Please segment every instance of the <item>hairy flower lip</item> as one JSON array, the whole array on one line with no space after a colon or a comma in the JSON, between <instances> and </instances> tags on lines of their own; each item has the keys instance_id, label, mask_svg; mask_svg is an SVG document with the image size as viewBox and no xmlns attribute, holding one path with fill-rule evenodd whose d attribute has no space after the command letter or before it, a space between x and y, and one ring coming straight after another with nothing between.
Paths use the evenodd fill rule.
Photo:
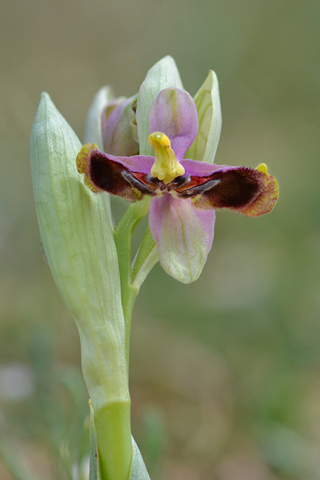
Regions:
<instances>
[{"instance_id":1,"label":"hairy flower lip","mask_svg":"<svg viewBox=\"0 0 320 480\"><path fill-rule=\"evenodd\" d=\"M127 200L133 202L142 199L143 195L162 196L165 191L176 197L194 199L193 204L195 208L229 208L249 216L258 216L271 212L276 202L278 194L278 186L276 181L273 177L262 171L246 167L233 167L213 165L193 160L182 160L181 164L185 169L186 173L178 177L168 184L150 175L154 157L141 156L127 157L117 157L100 152L96 146L85 145L81 151L87 152L87 165L78 171L85 173L97 191L107 191L114 195L121 196ZM258 210L250 208L262 193L264 200ZM83 163L83 155L80 151L79 157Z\"/></svg>"}]
</instances>

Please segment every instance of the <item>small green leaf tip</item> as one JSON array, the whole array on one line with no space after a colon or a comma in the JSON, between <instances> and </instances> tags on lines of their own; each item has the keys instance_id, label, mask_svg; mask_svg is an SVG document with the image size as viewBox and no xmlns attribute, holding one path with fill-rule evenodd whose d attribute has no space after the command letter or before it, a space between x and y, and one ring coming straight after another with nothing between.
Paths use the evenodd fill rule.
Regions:
<instances>
[{"instance_id":1,"label":"small green leaf tip","mask_svg":"<svg viewBox=\"0 0 320 480\"><path fill-rule=\"evenodd\" d=\"M91 400L89 399L90 419L89 428L89 439L90 459L90 463L89 480L101 480L99 469L98 454L97 440L95 423L94 418L94 412Z\"/></svg>"}]
</instances>

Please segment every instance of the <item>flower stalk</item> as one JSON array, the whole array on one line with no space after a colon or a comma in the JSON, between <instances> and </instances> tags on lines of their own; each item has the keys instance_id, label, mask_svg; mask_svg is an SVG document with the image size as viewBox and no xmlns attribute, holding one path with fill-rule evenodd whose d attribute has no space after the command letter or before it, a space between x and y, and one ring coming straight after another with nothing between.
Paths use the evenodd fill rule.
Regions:
<instances>
[{"instance_id":1,"label":"flower stalk","mask_svg":"<svg viewBox=\"0 0 320 480\"><path fill-rule=\"evenodd\" d=\"M121 293L123 312L125 321L126 343L126 354L127 368L129 369L130 334L131 330L131 325L132 311L135 299L137 295L138 291L132 284L131 249L131 244L132 236L137 225L148 213L149 199L145 198L144 200L130 205L117 226L114 233L115 241L117 249L119 262L119 268L121 283Z\"/></svg>"}]
</instances>

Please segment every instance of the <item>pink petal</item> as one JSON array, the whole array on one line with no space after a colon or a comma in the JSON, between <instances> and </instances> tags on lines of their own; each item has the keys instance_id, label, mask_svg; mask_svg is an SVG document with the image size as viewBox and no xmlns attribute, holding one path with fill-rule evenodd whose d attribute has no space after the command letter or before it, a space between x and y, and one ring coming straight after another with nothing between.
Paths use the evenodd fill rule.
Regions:
<instances>
[{"instance_id":1,"label":"pink petal","mask_svg":"<svg viewBox=\"0 0 320 480\"><path fill-rule=\"evenodd\" d=\"M194 141L198 131L198 118L195 104L188 92L177 88L167 88L160 92L152 104L149 115L149 121L150 133L158 131L164 133L170 138L172 147L178 160L182 160L186 152Z\"/></svg>"},{"instance_id":2,"label":"pink petal","mask_svg":"<svg viewBox=\"0 0 320 480\"><path fill-rule=\"evenodd\" d=\"M116 156L104 153L99 151L99 156L104 158L106 162L111 161L118 163L126 167L133 172L137 172L142 173L149 174L152 166L154 162L154 157L135 155L137 156Z\"/></svg>"},{"instance_id":3,"label":"pink petal","mask_svg":"<svg viewBox=\"0 0 320 480\"><path fill-rule=\"evenodd\" d=\"M166 192L162 197L151 198L149 210L149 222L151 231L157 245L160 262L165 271L178 280L184 283L190 283L196 280L201 273L212 245L214 233L215 214L213 210L202 210L194 208L189 199L181 199L175 198Z\"/></svg>"},{"instance_id":4,"label":"pink petal","mask_svg":"<svg viewBox=\"0 0 320 480\"><path fill-rule=\"evenodd\" d=\"M219 165L211 164L195 160L188 159L184 159L181 163L184 167L186 171L186 174L198 176L207 176L213 173L218 170L226 169L239 168L237 167L230 167L223 165Z\"/></svg>"}]
</instances>

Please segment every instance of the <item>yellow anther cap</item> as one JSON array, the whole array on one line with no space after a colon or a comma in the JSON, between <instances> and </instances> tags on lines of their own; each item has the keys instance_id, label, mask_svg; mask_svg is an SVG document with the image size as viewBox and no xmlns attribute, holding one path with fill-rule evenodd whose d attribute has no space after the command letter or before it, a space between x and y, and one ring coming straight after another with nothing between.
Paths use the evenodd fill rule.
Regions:
<instances>
[{"instance_id":1,"label":"yellow anther cap","mask_svg":"<svg viewBox=\"0 0 320 480\"><path fill-rule=\"evenodd\" d=\"M159 132L153 132L149 137L149 142L153 147L155 151L155 160L154 164L151 169L150 173L152 177L157 178L167 184L171 182L176 178L184 174L185 170L184 168L176 158L174 152L171 147L171 143L169 138L163 133Z\"/></svg>"}]
</instances>

